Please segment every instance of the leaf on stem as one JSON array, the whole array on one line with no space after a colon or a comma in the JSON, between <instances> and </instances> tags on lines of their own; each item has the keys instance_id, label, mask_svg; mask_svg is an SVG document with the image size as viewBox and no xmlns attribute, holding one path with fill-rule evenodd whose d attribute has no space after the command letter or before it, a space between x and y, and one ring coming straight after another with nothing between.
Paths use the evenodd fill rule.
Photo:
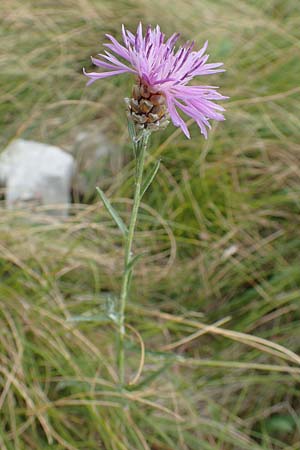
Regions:
<instances>
[{"instance_id":1,"label":"leaf on stem","mask_svg":"<svg viewBox=\"0 0 300 450\"><path fill-rule=\"evenodd\" d=\"M129 289L131 284L133 268L134 266L138 261L142 257L146 255L146 252L144 252L140 254L133 257L127 265L125 271L126 272L128 273L128 291Z\"/></svg>"},{"instance_id":2,"label":"leaf on stem","mask_svg":"<svg viewBox=\"0 0 300 450\"><path fill-rule=\"evenodd\" d=\"M143 253L136 255L132 258L126 267L126 271L130 271L134 268L133 267L138 261L140 259L147 254L145 253L147 252L143 252Z\"/></svg>"},{"instance_id":3,"label":"leaf on stem","mask_svg":"<svg viewBox=\"0 0 300 450\"><path fill-rule=\"evenodd\" d=\"M128 120L128 130L131 141L134 142L136 138L136 134L134 122L132 120Z\"/></svg>"},{"instance_id":4,"label":"leaf on stem","mask_svg":"<svg viewBox=\"0 0 300 450\"><path fill-rule=\"evenodd\" d=\"M161 160L158 160L155 165L153 169L146 178L143 189L141 194L140 199L142 199L142 198L152 183L158 171L160 166Z\"/></svg>"},{"instance_id":5,"label":"leaf on stem","mask_svg":"<svg viewBox=\"0 0 300 450\"><path fill-rule=\"evenodd\" d=\"M125 238L126 234L127 236L128 230L128 229L119 215L113 207L108 199L105 195L103 191L98 187L96 187L96 189L106 209L109 213L119 228Z\"/></svg>"}]
</instances>

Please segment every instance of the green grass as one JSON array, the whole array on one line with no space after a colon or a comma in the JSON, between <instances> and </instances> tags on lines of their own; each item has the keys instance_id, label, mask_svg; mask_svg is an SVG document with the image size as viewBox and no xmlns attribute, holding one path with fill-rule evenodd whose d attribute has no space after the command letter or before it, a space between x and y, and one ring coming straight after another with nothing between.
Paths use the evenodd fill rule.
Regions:
<instances>
[{"instance_id":1,"label":"green grass","mask_svg":"<svg viewBox=\"0 0 300 450\"><path fill-rule=\"evenodd\" d=\"M132 380L143 362L143 374L130 390L121 393L116 385L115 332L111 324L82 321L82 317L105 313L119 293L122 257L121 236L99 203L75 205L68 220L59 224L41 213L33 222L30 211L12 212L1 208L0 231L0 450L99 450L296 450L300 448L299 354L300 244L300 145L299 30L300 6L295 0L242 0L138 1L62 0L55 5L47 0L3 0L0 6L2 55L0 59L0 144L2 148L16 137L39 140L72 150L77 132L102 130L115 145L123 148L121 172L113 156L108 158L106 169L98 174L87 172L112 200L127 221L132 189L132 166L122 98L130 91L131 77L102 81L87 89L81 73L82 66L90 68L89 55L100 52L104 33L109 32L119 36L122 21L134 29L140 19L151 24L159 23L167 34L179 29L184 39L195 39L199 45L208 38L212 61L224 60L227 71L209 81L222 87L221 92L232 97L227 103L226 123L215 124L207 142L201 138L196 125L191 125L192 140L188 140L174 127L153 136L148 168L159 155L162 159L161 170L143 202L136 245L148 253L138 264L128 311L127 378ZM141 361L141 339L146 348L145 361ZM81 321L71 322L69 318L81 316Z\"/></svg>"}]
</instances>

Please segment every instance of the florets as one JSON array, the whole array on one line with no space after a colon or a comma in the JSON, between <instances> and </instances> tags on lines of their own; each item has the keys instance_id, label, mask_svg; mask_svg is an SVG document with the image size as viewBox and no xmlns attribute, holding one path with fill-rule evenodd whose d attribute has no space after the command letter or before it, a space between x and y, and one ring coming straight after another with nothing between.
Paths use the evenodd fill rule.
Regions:
<instances>
[{"instance_id":1,"label":"florets","mask_svg":"<svg viewBox=\"0 0 300 450\"><path fill-rule=\"evenodd\" d=\"M87 73L84 69L84 74L90 78L88 85L99 79L122 74L127 72L135 74L138 80L133 89L132 97L126 100L130 117L139 127L156 129L166 125L169 116L175 126L180 127L187 137L190 137L187 125L179 113L178 110L195 120L204 136L207 137L207 128L211 128L209 121L213 120L222 121L224 108L213 101L229 98L220 94L215 86L199 85L187 85L194 77L209 75L224 71L221 67L223 63L207 63L209 56L205 54L207 47L207 41L199 51L194 50L194 42L188 42L176 49L175 45L179 38L179 33L174 33L167 41L159 26L153 29L149 25L144 36L141 23L135 35L122 27L123 44L120 44L112 35L106 35L110 42L104 45L111 50L99 55L102 59L92 58L93 64L106 70L100 73L95 72Z\"/></svg>"}]
</instances>

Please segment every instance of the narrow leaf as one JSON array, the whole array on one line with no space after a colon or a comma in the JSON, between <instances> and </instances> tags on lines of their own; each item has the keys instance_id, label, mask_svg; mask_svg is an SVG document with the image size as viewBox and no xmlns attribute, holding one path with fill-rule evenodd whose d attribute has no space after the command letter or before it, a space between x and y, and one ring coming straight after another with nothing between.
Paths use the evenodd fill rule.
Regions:
<instances>
[{"instance_id":1,"label":"narrow leaf","mask_svg":"<svg viewBox=\"0 0 300 450\"><path fill-rule=\"evenodd\" d=\"M146 255L146 252L144 252L140 254L133 257L126 267L125 271L129 274L128 279L128 289L130 289L130 287L132 279L132 273L134 265L145 255Z\"/></svg>"},{"instance_id":2,"label":"narrow leaf","mask_svg":"<svg viewBox=\"0 0 300 450\"><path fill-rule=\"evenodd\" d=\"M141 194L140 199L144 196L145 192L147 191L154 179L159 169L161 160L158 160L155 165L153 169L146 178L143 189Z\"/></svg>"},{"instance_id":3,"label":"narrow leaf","mask_svg":"<svg viewBox=\"0 0 300 450\"><path fill-rule=\"evenodd\" d=\"M135 126L133 121L132 120L128 120L128 130L131 141L134 142L136 138Z\"/></svg>"},{"instance_id":4,"label":"narrow leaf","mask_svg":"<svg viewBox=\"0 0 300 450\"><path fill-rule=\"evenodd\" d=\"M110 202L102 190L98 187L96 187L96 189L106 209L109 213L117 225L124 236L126 236L128 232L127 228L120 216L112 206Z\"/></svg>"},{"instance_id":5,"label":"narrow leaf","mask_svg":"<svg viewBox=\"0 0 300 450\"><path fill-rule=\"evenodd\" d=\"M138 261L139 260L144 256L145 256L146 253L145 252L134 256L130 261L128 265L126 267L126 271L130 271L134 268L133 267Z\"/></svg>"}]
</instances>

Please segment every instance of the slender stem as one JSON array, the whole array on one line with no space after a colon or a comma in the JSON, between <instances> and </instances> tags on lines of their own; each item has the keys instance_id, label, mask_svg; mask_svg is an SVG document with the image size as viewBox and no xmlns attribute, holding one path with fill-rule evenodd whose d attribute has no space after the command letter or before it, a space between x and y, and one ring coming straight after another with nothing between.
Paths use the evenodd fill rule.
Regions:
<instances>
[{"instance_id":1,"label":"slender stem","mask_svg":"<svg viewBox=\"0 0 300 450\"><path fill-rule=\"evenodd\" d=\"M138 143L134 142L133 143L136 153L136 168L135 189L134 198L129 227L125 242L124 272L123 273L121 293L120 298L119 321L119 336L117 361L118 365L120 386L124 386L125 376L124 360L125 360L124 350L125 330L125 316L126 302L128 297L130 280L132 273L132 267L129 265L133 257L132 250L132 246L137 219L141 196L142 183L144 168L145 155L149 137L149 132L145 131Z\"/></svg>"}]
</instances>

